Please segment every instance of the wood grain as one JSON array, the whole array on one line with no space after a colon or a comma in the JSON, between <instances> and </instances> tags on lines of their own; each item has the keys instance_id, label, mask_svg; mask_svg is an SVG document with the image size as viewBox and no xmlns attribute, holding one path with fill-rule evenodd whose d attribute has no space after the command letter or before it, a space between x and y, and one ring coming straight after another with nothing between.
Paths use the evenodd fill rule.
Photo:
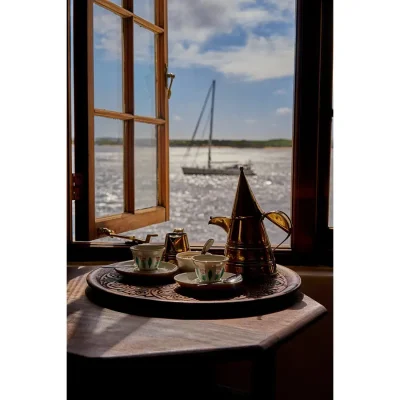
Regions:
<instances>
[{"instance_id":1,"label":"wood grain","mask_svg":"<svg viewBox=\"0 0 400 400\"><path fill-rule=\"evenodd\" d=\"M98 5L119 16L123 18L128 18L133 17L133 12L128 9L122 7L109 0L94 0L93 2Z\"/></svg>"},{"instance_id":2,"label":"wood grain","mask_svg":"<svg viewBox=\"0 0 400 400\"><path fill-rule=\"evenodd\" d=\"M80 40L74 40L74 115L75 131L74 141L75 153L75 173L82 176L83 184L80 189L80 200L75 202L75 240L91 240L96 238L95 216L94 159L94 117L93 113L94 95L93 54L93 7L91 1L74 1L73 24L74 28L73 37Z\"/></svg>"},{"instance_id":3,"label":"wood grain","mask_svg":"<svg viewBox=\"0 0 400 400\"><path fill-rule=\"evenodd\" d=\"M154 358L161 359L175 357L218 357L219 362L234 357L238 359L247 357L251 354L255 355L280 343L321 316L326 312L325 308L304 294L300 301L285 310L255 317L230 319L210 320L205 319L201 320L169 319L126 314L101 307L91 302L85 294L87 273L97 267L83 265L79 267L68 267L68 274L71 278L68 283L67 292L68 313L67 326L67 347L70 354L93 358L109 359L127 357L132 361L141 361Z\"/></svg>"},{"instance_id":4,"label":"wood grain","mask_svg":"<svg viewBox=\"0 0 400 400\"><path fill-rule=\"evenodd\" d=\"M156 206L145 209L138 210L133 214L129 213L125 213L99 218L96 221L96 227L101 228L107 228L116 232L117 233L141 228L142 227L166 221L165 220L165 208L160 206Z\"/></svg>"},{"instance_id":5,"label":"wood grain","mask_svg":"<svg viewBox=\"0 0 400 400\"><path fill-rule=\"evenodd\" d=\"M134 32L133 21L131 18L123 19L123 87L124 115L134 115L134 53ZM129 119L124 122L124 137L123 141L124 161L124 212L130 213L134 213L135 209L135 154L134 150L135 126L133 119ZM124 0L123 5L125 9L133 11L133 0Z\"/></svg>"},{"instance_id":6,"label":"wood grain","mask_svg":"<svg viewBox=\"0 0 400 400\"><path fill-rule=\"evenodd\" d=\"M132 18L134 22L142 27L147 29L155 33L160 34L164 32L163 28L152 23L136 15L131 11L131 7L121 7L114 3L108 0L94 0L94 4L95 3L104 8L125 19Z\"/></svg>"},{"instance_id":7,"label":"wood grain","mask_svg":"<svg viewBox=\"0 0 400 400\"><path fill-rule=\"evenodd\" d=\"M332 1L314 0L316 1L297 0L295 91L293 125L293 156L292 179L292 213L293 231L291 241L293 252L299 257L310 256L322 263L329 257L329 248L332 249L333 241L328 229L329 195L330 142L331 134L332 92L332 20L333 16Z\"/></svg>"},{"instance_id":8,"label":"wood grain","mask_svg":"<svg viewBox=\"0 0 400 400\"><path fill-rule=\"evenodd\" d=\"M120 112L102 109L97 109L97 107L94 111L94 115L107 118L115 119L127 121L128 120L133 120L137 122L147 123L148 124L161 125L165 124L165 120L160 118L156 118L136 115L133 115L133 113L124 112L124 113ZM133 92L128 91L130 97L133 102ZM128 65L133 68L133 64L131 63ZM128 66L123 69L127 70ZM132 77L133 80L133 74Z\"/></svg>"},{"instance_id":9,"label":"wood grain","mask_svg":"<svg viewBox=\"0 0 400 400\"><path fill-rule=\"evenodd\" d=\"M147 29L157 34L162 34L164 31L164 29L158 26L153 24L146 20L136 15L133 15L133 18L135 22L136 23L142 27Z\"/></svg>"},{"instance_id":10,"label":"wood grain","mask_svg":"<svg viewBox=\"0 0 400 400\"><path fill-rule=\"evenodd\" d=\"M156 24L164 28L164 33L156 36L156 55L156 96L157 114L158 118L165 120L165 124L158 127L157 141L158 165L157 175L158 187L158 205L165 207L165 220L169 221L169 202L170 196L169 173L169 108L167 88L167 79L166 74L168 71L168 29L167 6L167 0L156 0Z\"/></svg>"}]
</instances>

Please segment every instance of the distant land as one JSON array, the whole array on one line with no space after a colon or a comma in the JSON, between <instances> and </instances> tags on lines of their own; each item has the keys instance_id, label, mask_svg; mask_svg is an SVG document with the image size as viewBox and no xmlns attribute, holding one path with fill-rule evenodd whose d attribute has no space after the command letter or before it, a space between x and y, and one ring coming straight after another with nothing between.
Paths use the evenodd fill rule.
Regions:
<instances>
[{"instance_id":1,"label":"distant land","mask_svg":"<svg viewBox=\"0 0 400 400\"><path fill-rule=\"evenodd\" d=\"M273 139L261 141L257 140L222 140L214 139L212 145L215 147L224 147L247 148L283 147L292 147L292 140L286 139ZM208 140L194 140L192 143L190 140L174 139L170 139L170 147L188 147L189 145L203 147L208 147ZM108 138L99 138L95 140L95 145L122 145L122 139ZM154 141L143 139L136 140L137 145L146 146L154 145Z\"/></svg>"}]
</instances>

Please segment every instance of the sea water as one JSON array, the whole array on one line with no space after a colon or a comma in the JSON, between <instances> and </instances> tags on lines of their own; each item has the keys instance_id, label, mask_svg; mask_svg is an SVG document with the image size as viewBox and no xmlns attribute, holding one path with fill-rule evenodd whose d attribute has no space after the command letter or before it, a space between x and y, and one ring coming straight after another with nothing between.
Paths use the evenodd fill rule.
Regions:
<instances>
[{"instance_id":1,"label":"sea water","mask_svg":"<svg viewBox=\"0 0 400 400\"><path fill-rule=\"evenodd\" d=\"M143 239L147 234L156 233L160 236L152 241L164 240L165 234L176 228L183 228L188 235L190 243L205 242L209 237L220 243L226 242L226 234L220 226L208 225L210 216L230 216L238 182L238 176L183 175L181 165L202 166L207 165L208 155L208 148L192 148L188 155L185 147L170 147L170 221L129 232ZM212 161L221 162L244 163L251 161L256 175L247 177L250 186L260 206L264 211L281 210L291 216L291 184L292 148L245 149L221 147L212 149ZM123 181L122 146L105 146L96 146L96 174L95 178L96 216L112 215L123 211ZM136 160L135 192L137 209L156 206L156 186L154 149L144 147L137 150L135 154ZM285 238L286 234L267 220L265 224L271 243L276 244ZM330 227L333 219L332 204L332 181L331 182ZM119 239L106 238L107 240L120 241Z\"/></svg>"}]
</instances>

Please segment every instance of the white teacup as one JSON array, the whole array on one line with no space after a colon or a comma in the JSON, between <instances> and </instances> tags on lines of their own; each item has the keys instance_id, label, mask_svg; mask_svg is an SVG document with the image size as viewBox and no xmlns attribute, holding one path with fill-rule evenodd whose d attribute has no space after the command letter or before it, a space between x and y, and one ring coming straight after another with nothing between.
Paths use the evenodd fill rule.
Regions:
<instances>
[{"instance_id":1,"label":"white teacup","mask_svg":"<svg viewBox=\"0 0 400 400\"><path fill-rule=\"evenodd\" d=\"M220 281L225 271L225 266L228 259L227 257L220 255L197 255L192 257L192 259L196 267L195 270L196 275L200 282L210 283Z\"/></svg>"},{"instance_id":2,"label":"white teacup","mask_svg":"<svg viewBox=\"0 0 400 400\"><path fill-rule=\"evenodd\" d=\"M195 271L195 267L196 267L192 259L193 256L197 255L201 255L201 251L187 251L185 252L177 253L176 255L176 259L179 269L184 272L191 272ZM207 255L211 255L211 253L206 253Z\"/></svg>"},{"instance_id":3,"label":"white teacup","mask_svg":"<svg viewBox=\"0 0 400 400\"><path fill-rule=\"evenodd\" d=\"M157 270L159 266L165 247L161 243L161 245L145 243L130 247L133 256L133 260L140 270L144 270L148 271Z\"/></svg>"}]
</instances>

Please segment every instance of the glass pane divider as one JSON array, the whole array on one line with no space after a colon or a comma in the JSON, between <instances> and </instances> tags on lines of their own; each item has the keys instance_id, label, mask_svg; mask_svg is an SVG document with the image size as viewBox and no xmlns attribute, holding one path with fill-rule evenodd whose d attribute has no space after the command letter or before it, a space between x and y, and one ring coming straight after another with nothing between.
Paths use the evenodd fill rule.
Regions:
<instances>
[{"instance_id":1,"label":"glass pane divider","mask_svg":"<svg viewBox=\"0 0 400 400\"><path fill-rule=\"evenodd\" d=\"M165 207L159 206L137 210L133 213L127 213L117 214L99 218L96 218L96 228L107 228L115 231L116 232L121 232L138 229L150 225L160 223L165 221L165 216L166 212Z\"/></svg>"},{"instance_id":2,"label":"glass pane divider","mask_svg":"<svg viewBox=\"0 0 400 400\"><path fill-rule=\"evenodd\" d=\"M101 109L94 109L94 115L113 119L124 120L124 121L129 120L135 120L133 121L157 125L161 125L165 124L166 121L164 119L134 115L126 113L122 113L114 111L107 110Z\"/></svg>"},{"instance_id":3,"label":"glass pane divider","mask_svg":"<svg viewBox=\"0 0 400 400\"><path fill-rule=\"evenodd\" d=\"M108 0L93 0L93 4L94 3L106 9L123 18L133 18L134 22L144 28L153 32L153 33L160 34L164 32L164 29L136 15L132 12Z\"/></svg>"},{"instance_id":4,"label":"glass pane divider","mask_svg":"<svg viewBox=\"0 0 400 400\"><path fill-rule=\"evenodd\" d=\"M106 9L123 18L129 18L133 16L134 14L130 11L108 0L93 0L93 4L94 3Z\"/></svg>"},{"instance_id":5,"label":"glass pane divider","mask_svg":"<svg viewBox=\"0 0 400 400\"><path fill-rule=\"evenodd\" d=\"M153 32L153 33L160 34L164 33L164 29L156 25L155 25L148 21L134 14L133 13L133 18L134 22L144 28Z\"/></svg>"},{"instance_id":6,"label":"glass pane divider","mask_svg":"<svg viewBox=\"0 0 400 400\"><path fill-rule=\"evenodd\" d=\"M129 18L123 20L123 40L124 44L123 59L123 88L124 110L124 114L129 117L124 124L124 146L123 150L124 156L124 212L134 212L135 208L135 188L134 181L135 177L134 170L134 139L135 135L133 118L134 110L134 78L133 74L134 56L134 33L133 35L134 26L133 19ZM123 5L133 11L133 0L124 0Z\"/></svg>"},{"instance_id":7,"label":"glass pane divider","mask_svg":"<svg viewBox=\"0 0 400 400\"><path fill-rule=\"evenodd\" d=\"M133 119L136 121L134 122L139 122L156 125L163 125L167 122L163 119L148 117L147 117L135 115L134 114Z\"/></svg>"},{"instance_id":8,"label":"glass pane divider","mask_svg":"<svg viewBox=\"0 0 400 400\"><path fill-rule=\"evenodd\" d=\"M132 114L124 113L102 109L94 109L94 115L109 118L123 120L130 120L135 118Z\"/></svg>"}]
</instances>

